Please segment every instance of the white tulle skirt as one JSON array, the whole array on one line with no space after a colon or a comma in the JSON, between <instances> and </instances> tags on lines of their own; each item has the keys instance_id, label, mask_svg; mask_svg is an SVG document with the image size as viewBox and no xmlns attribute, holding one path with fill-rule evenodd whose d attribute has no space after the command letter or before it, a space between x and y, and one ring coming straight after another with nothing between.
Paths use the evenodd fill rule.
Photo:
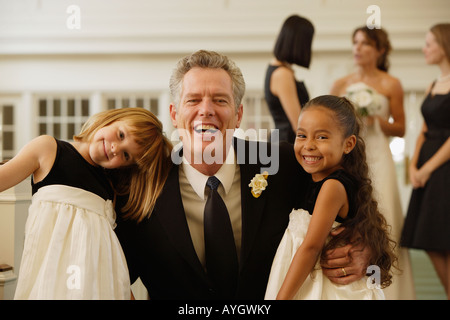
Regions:
<instances>
[{"instance_id":1,"label":"white tulle skirt","mask_svg":"<svg viewBox=\"0 0 450 320\"><path fill-rule=\"evenodd\" d=\"M106 201L94 194L81 189L60 185L53 185L40 188L33 196L25 229L25 243L20 267L15 299L130 299L130 283L127 265L121 246L114 232L115 222L115 214L112 201Z\"/></svg>"},{"instance_id":2,"label":"white tulle skirt","mask_svg":"<svg viewBox=\"0 0 450 320\"><path fill-rule=\"evenodd\" d=\"M347 285L341 285L332 283L321 271L319 262L318 261L312 273L308 276L299 290L294 297L293 300L337 300L341 299L350 300L382 300L385 298L382 290L371 284L369 277L364 277L360 280ZM277 295L286 275L294 255L304 239L312 216L306 211L301 209L299 210L293 210L290 214L290 222L280 243L273 262L265 295L265 300L274 300ZM333 227L338 225L336 222Z\"/></svg>"}]
</instances>

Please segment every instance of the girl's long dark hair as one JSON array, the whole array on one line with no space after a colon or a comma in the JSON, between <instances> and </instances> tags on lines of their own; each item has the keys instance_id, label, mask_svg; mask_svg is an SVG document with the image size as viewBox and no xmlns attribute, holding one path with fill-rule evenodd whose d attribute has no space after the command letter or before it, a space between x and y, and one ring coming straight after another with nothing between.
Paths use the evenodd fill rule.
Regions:
<instances>
[{"instance_id":1,"label":"girl's long dark hair","mask_svg":"<svg viewBox=\"0 0 450 320\"><path fill-rule=\"evenodd\" d=\"M366 160L365 144L360 134L362 122L351 102L344 97L338 97L330 95L324 95L313 99L305 105L302 111L315 107L323 107L330 110L335 114L334 118L342 130L345 138L355 135L357 141L353 150L348 154L343 155L342 167L353 177L357 184L356 189L355 204L356 212L354 217L345 220L339 227L344 227L342 232L330 239L323 249L323 254L330 249L336 248L349 243L354 246L362 244L362 248L369 247L371 255L369 263L378 266L381 272L380 277L380 284L383 288L389 286L392 281L391 268L397 259L394 253L395 243L388 235L390 234L390 228L387 224L385 217L379 212L378 205L373 196L373 189Z\"/></svg>"}]
</instances>

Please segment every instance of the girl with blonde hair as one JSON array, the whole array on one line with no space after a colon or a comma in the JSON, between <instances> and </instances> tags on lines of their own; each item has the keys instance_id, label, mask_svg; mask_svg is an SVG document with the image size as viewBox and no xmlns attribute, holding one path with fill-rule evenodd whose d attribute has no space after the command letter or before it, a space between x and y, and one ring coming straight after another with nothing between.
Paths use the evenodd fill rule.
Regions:
<instances>
[{"instance_id":1,"label":"girl with blonde hair","mask_svg":"<svg viewBox=\"0 0 450 320\"><path fill-rule=\"evenodd\" d=\"M71 143L45 135L33 139L12 159L0 167L0 192L14 186L32 174L32 200L25 229L25 241L15 299L129 299L131 291L127 264L119 242L114 232L115 222L114 200L116 194L129 194L129 199L122 209L127 217L141 220L150 213L166 179L171 164L170 157L171 144L163 135L161 122L150 112L141 108L125 108L105 111L92 116Z\"/></svg>"}]
</instances>

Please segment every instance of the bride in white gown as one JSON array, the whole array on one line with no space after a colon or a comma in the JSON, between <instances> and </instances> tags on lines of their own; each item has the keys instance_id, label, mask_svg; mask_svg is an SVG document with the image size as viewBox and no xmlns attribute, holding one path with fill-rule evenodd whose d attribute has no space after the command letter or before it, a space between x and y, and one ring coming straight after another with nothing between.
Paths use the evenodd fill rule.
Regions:
<instances>
[{"instance_id":1,"label":"bride in white gown","mask_svg":"<svg viewBox=\"0 0 450 320\"><path fill-rule=\"evenodd\" d=\"M399 242L404 219L400 201L394 162L389 146L389 136L403 136L405 129L405 119L403 107L403 91L400 81L387 73L388 67L387 57L391 49L387 34L383 29L370 29L366 27L356 28L353 34L353 54L357 71L336 81L331 90L331 94L341 96L346 95L359 107L366 124L366 131L363 136L366 143L367 160L375 193L380 210L384 215L392 229L392 238ZM397 247L398 265L399 270L394 270L393 284L383 291L387 299L395 300L404 299L415 299L415 293L410 258L407 249Z\"/></svg>"}]
</instances>

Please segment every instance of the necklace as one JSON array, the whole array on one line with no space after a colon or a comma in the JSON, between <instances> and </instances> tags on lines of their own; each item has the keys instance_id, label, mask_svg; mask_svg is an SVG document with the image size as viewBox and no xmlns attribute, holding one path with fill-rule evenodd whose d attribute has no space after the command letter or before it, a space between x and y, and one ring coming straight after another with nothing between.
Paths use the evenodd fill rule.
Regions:
<instances>
[{"instance_id":1,"label":"necklace","mask_svg":"<svg viewBox=\"0 0 450 320\"><path fill-rule=\"evenodd\" d=\"M443 76L438 77L437 81L440 82L447 81L445 80L450 79L450 74L447 75L442 77Z\"/></svg>"}]
</instances>

